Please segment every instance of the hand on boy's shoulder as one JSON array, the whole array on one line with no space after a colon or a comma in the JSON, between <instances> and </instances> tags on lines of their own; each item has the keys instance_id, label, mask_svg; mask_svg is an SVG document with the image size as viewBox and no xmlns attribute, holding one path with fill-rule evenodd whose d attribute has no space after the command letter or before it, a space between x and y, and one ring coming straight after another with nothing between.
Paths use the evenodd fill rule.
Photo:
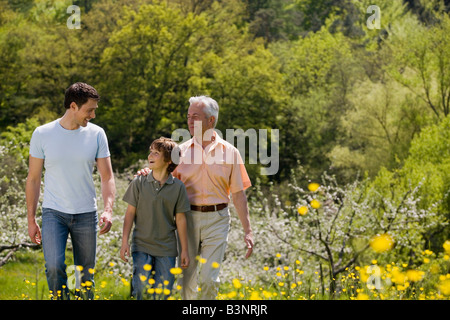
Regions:
<instances>
[{"instance_id":1,"label":"hand on boy's shoulder","mask_svg":"<svg viewBox=\"0 0 450 320\"><path fill-rule=\"evenodd\" d=\"M136 175L134 175L134 177L141 176L147 176L150 172L151 171L147 166L146 168L139 170L138 170Z\"/></svg>"}]
</instances>

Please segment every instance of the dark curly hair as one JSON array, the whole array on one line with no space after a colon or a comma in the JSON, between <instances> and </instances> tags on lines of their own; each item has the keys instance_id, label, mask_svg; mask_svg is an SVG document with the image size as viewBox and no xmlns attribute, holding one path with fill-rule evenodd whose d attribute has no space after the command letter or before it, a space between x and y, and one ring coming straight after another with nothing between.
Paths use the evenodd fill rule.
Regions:
<instances>
[{"instance_id":1,"label":"dark curly hair","mask_svg":"<svg viewBox=\"0 0 450 320\"><path fill-rule=\"evenodd\" d=\"M98 93L95 88L85 83L78 82L71 85L71 86L66 89L65 94L64 105L65 109L69 109L72 102L75 102L79 108L87 102L88 102L88 99L93 99L99 101L100 97Z\"/></svg>"}]
</instances>

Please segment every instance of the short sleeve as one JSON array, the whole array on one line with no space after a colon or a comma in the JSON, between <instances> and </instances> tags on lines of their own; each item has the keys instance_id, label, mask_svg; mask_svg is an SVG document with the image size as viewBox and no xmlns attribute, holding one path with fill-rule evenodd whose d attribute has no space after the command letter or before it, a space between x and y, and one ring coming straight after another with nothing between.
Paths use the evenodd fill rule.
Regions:
<instances>
[{"instance_id":1,"label":"short sleeve","mask_svg":"<svg viewBox=\"0 0 450 320\"><path fill-rule=\"evenodd\" d=\"M44 149L43 151L41 137L38 130L36 129L35 129L32 135L31 141L30 142L30 146L29 153L32 157L41 159L45 159Z\"/></svg>"},{"instance_id":2,"label":"short sleeve","mask_svg":"<svg viewBox=\"0 0 450 320\"><path fill-rule=\"evenodd\" d=\"M97 137L98 141L98 147L97 151L96 158L106 158L110 156L110 154L107 137L103 129L101 129Z\"/></svg>"},{"instance_id":3,"label":"short sleeve","mask_svg":"<svg viewBox=\"0 0 450 320\"><path fill-rule=\"evenodd\" d=\"M175 210L176 212L174 213L181 213L190 211L190 204L185 185L182 182L180 185L178 197Z\"/></svg>"},{"instance_id":4,"label":"short sleeve","mask_svg":"<svg viewBox=\"0 0 450 320\"><path fill-rule=\"evenodd\" d=\"M236 149L234 153L234 157L235 161L233 162L232 171L230 177L230 192L235 193L246 189L251 186L251 182L249 177L242 159L238 150Z\"/></svg>"},{"instance_id":5,"label":"short sleeve","mask_svg":"<svg viewBox=\"0 0 450 320\"><path fill-rule=\"evenodd\" d=\"M129 185L124 195L122 200L135 207L137 207L137 206L139 199L139 189L138 185L139 181L139 177L136 177Z\"/></svg>"}]
</instances>

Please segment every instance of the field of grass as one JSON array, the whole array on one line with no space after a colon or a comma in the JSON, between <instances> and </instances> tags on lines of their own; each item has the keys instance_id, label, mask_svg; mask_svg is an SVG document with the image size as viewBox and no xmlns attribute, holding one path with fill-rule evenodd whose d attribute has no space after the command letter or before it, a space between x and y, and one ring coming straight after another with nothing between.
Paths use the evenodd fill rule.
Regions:
<instances>
[{"instance_id":1,"label":"field of grass","mask_svg":"<svg viewBox=\"0 0 450 320\"><path fill-rule=\"evenodd\" d=\"M328 300L332 299L341 300L448 300L450 296L450 273L444 273L448 270L450 261L448 255L438 257L432 252L427 250L423 252L424 266L419 269L409 269L406 264L393 262L385 265L378 265L376 260L372 260L372 265L356 267L342 274L336 279L337 289L332 291L326 283L320 281L321 276L318 272L307 278L302 269L301 262L297 260L290 264L271 269L264 267L267 277L257 282L241 278L237 278L221 283L217 300ZM0 300L50 300L48 292L42 251L22 251L16 253L15 258L0 269ZM110 263L109 267L95 273L95 300L130 300L130 275L124 275L114 272L114 263ZM162 293L170 295L169 299L180 300L180 287L175 284L172 293ZM67 251L66 256L66 264L70 266L72 259L71 252ZM69 283L73 278L68 271Z\"/></svg>"}]
</instances>

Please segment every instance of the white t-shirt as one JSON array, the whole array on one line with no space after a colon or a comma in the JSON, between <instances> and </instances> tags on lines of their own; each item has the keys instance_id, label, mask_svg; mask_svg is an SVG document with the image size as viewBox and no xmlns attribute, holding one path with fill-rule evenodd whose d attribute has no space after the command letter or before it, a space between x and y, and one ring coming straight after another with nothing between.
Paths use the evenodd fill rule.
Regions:
<instances>
[{"instance_id":1,"label":"white t-shirt","mask_svg":"<svg viewBox=\"0 0 450 320\"><path fill-rule=\"evenodd\" d=\"M57 120L36 128L32 136L30 144L30 156L44 160L45 173L44 178L44 194L43 207L70 214L90 212L97 210L96 193L92 175L96 158L105 158L110 156L106 134L102 128L89 122L86 127L81 127L75 130L67 130L62 127L57 118Z\"/></svg>"}]
</instances>

